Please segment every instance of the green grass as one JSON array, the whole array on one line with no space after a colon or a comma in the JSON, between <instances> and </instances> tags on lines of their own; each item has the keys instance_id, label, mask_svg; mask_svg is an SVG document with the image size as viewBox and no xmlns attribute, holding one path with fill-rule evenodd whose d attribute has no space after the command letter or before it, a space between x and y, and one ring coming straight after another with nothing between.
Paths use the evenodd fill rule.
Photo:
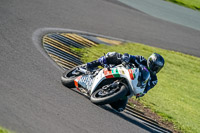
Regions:
<instances>
[{"instance_id":1,"label":"green grass","mask_svg":"<svg viewBox=\"0 0 200 133\"><path fill-rule=\"evenodd\" d=\"M141 55L147 58L154 52L161 54L165 59L165 65L163 69L158 73L158 84L143 97L140 100L144 105L149 107L155 112L159 115L163 117L163 119L173 122L177 128L183 131L183 132L200 133L200 89L200 58L184 54L178 52L170 51L148 46L136 43L129 43L119 46L115 46L99 45L98 47L94 47L81 49L72 49L77 52L81 55L84 62L88 62L94 60L103 55L103 53L114 51L121 53L127 53L135 55Z\"/></svg>"},{"instance_id":2,"label":"green grass","mask_svg":"<svg viewBox=\"0 0 200 133\"><path fill-rule=\"evenodd\" d=\"M183 6L196 10L200 11L200 0L167 0L165 1L169 1Z\"/></svg>"},{"instance_id":3,"label":"green grass","mask_svg":"<svg viewBox=\"0 0 200 133\"><path fill-rule=\"evenodd\" d=\"M0 127L0 133L14 133L4 128Z\"/></svg>"}]
</instances>

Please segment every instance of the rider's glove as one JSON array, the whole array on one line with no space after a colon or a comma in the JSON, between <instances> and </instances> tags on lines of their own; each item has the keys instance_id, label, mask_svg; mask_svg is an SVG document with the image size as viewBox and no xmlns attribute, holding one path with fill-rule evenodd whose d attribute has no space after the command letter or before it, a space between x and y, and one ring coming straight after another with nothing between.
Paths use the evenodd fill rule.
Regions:
<instances>
[{"instance_id":1,"label":"rider's glove","mask_svg":"<svg viewBox=\"0 0 200 133\"><path fill-rule=\"evenodd\" d=\"M106 64L104 64L104 68L108 68L108 65Z\"/></svg>"},{"instance_id":2,"label":"rider's glove","mask_svg":"<svg viewBox=\"0 0 200 133\"><path fill-rule=\"evenodd\" d=\"M106 64L104 64L104 68L108 68L106 69L110 71L110 66Z\"/></svg>"},{"instance_id":3,"label":"rider's glove","mask_svg":"<svg viewBox=\"0 0 200 133\"><path fill-rule=\"evenodd\" d=\"M130 59L130 55L126 53L123 55L122 54L121 61L123 65L125 65L129 63Z\"/></svg>"}]
</instances>

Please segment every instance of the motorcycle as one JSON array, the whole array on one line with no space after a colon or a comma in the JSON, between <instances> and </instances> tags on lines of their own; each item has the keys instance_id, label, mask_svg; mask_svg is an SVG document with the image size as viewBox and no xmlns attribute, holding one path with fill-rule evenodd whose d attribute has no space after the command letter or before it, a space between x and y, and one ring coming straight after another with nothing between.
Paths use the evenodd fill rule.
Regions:
<instances>
[{"instance_id":1,"label":"motorcycle","mask_svg":"<svg viewBox=\"0 0 200 133\"><path fill-rule=\"evenodd\" d=\"M139 65L141 66L136 68L133 64L122 64L115 66L102 68L100 69L98 68L89 73L86 69L86 64L82 65L80 65L66 71L61 77L61 81L63 85L67 87L72 89L76 89L83 94L89 97L92 103L99 105L110 104L117 101L121 98L125 97L125 96L129 98L133 96L139 97L139 96L143 94L145 88L148 81L150 77L150 73L146 67L141 65Z\"/></svg>"}]
</instances>

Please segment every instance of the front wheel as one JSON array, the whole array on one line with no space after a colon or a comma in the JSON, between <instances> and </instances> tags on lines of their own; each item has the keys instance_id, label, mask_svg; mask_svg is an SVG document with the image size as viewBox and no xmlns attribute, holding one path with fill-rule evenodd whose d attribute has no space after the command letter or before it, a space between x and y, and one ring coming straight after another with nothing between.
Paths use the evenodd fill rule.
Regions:
<instances>
[{"instance_id":1,"label":"front wheel","mask_svg":"<svg viewBox=\"0 0 200 133\"><path fill-rule=\"evenodd\" d=\"M104 87L101 88L96 91L92 94L90 99L92 103L99 105L109 104L110 103L114 102L123 97L127 94L127 87L124 85L120 85L122 86L118 86L118 88L116 88L109 90L110 89L105 90Z\"/></svg>"}]
</instances>

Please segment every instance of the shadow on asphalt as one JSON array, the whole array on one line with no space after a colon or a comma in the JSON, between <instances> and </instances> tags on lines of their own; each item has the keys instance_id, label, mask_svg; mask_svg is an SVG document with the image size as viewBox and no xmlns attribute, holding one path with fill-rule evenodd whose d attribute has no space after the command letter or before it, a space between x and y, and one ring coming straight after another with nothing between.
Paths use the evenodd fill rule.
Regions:
<instances>
[{"instance_id":1,"label":"shadow on asphalt","mask_svg":"<svg viewBox=\"0 0 200 133\"><path fill-rule=\"evenodd\" d=\"M154 123L153 122L155 120L152 120L148 118L149 120L144 116L136 117L139 115L134 113L136 112L130 112L126 110L128 109L125 109L124 113L121 113L116 111L110 107L106 105L95 105L110 112L127 121L135 125L136 125L145 130L152 133L172 133L171 131L162 127L161 127L158 125ZM83 96L89 100L89 97L81 93L74 88L70 88L72 89L68 89L79 94ZM127 116L128 114L130 116ZM125 115L126 113L127 115ZM153 121L151 122L149 121Z\"/></svg>"},{"instance_id":2,"label":"shadow on asphalt","mask_svg":"<svg viewBox=\"0 0 200 133\"><path fill-rule=\"evenodd\" d=\"M149 132L156 133L173 133L169 130L154 124L150 123L144 119L140 118L141 122L139 120L135 120L137 119L130 113L126 112L125 113L134 117L130 117L122 113L120 113L116 111L110 107L105 105L101 106L98 107L102 107L100 108L104 109L114 114L127 121L133 124L138 126L143 129Z\"/></svg>"}]
</instances>

